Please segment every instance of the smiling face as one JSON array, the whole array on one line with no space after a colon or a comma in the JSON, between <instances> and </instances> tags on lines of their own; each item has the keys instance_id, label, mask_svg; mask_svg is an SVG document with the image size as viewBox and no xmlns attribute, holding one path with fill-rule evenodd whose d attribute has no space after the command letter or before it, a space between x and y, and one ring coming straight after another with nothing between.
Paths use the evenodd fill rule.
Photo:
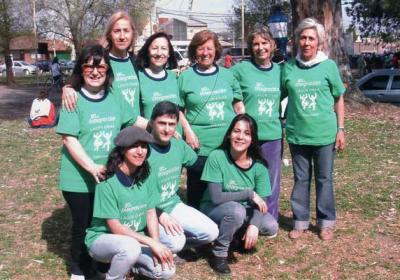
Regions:
<instances>
[{"instance_id":1,"label":"smiling face","mask_svg":"<svg viewBox=\"0 0 400 280\"><path fill-rule=\"evenodd\" d=\"M299 40L300 55L303 60L307 61L311 60L317 56L318 47L319 43L317 33L315 29L313 28L307 28L309 29L305 29L300 33Z\"/></svg>"},{"instance_id":2,"label":"smiling face","mask_svg":"<svg viewBox=\"0 0 400 280\"><path fill-rule=\"evenodd\" d=\"M139 143L135 143L132 147L126 149L124 153L124 160L123 164L127 165L126 166L130 167L130 171L131 170L136 167L138 167L142 165L146 159L146 158L148 151L148 147L147 143L141 142L137 142Z\"/></svg>"},{"instance_id":3,"label":"smiling face","mask_svg":"<svg viewBox=\"0 0 400 280\"><path fill-rule=\"evenodd\" d=\"M99 91L104 88L103 87L107 76L108 65L106 64L104 59L101 60L99 64L94 66L93 63L93 58L90 58L88 62L82 65L82 73L84 82L84 86L87 90L91 92L95 92Z\"/></svg>"},{"instance_id":4,"label":"smiling face","mask_svg":"<svg viewBox=\"0 0 400 280\"><path fill-rule=\"evenodd\" d=\"M169 46L168 41L165 37L160 37L153 40L148 49L148 53L150 60L150 68L164 68L167 63L169 56Z\"/></svg>"},{"instance_id":5,"label":"smiling face","mask_svg":"<svg viewBox=\"0 0 400 280\"><path fill-rule=\"evenodd\" d=\"M196 58L198 65L201 69L205 69L205 70L211 67L214 63L216 52L216 48L214 43L212 39L208 39L205 43L201 45L196 48Z\"/></svg>"},{"instance_id":6,"label":"smiling face","mask_svg":"<svg viewBox=\"0 0 400 280\"><path fill-rule=\"evenodd\" d=\"M252 51L254 55L255 62L260 65L261 64L265 64L266 62L270 62L273 52L275 44L268 39L265 38L259 35L256 35L253 40L252 45Z\"/></svg>"},{"instance_id":7,"label":"smiling face","mask_svg":"<svg viewBox=\"0 0 400 280\"><path fill-rule=\"evenodd\" d=\"M239 120L234 126L230 135L230 139L231 149L234 152L238 153L247 152L248 149L252 141L251 131L250 126L248 122L243 120Z\"/></svg>"},{"instance_id":8,"label":"smiling face","mask_svg":"<svg viewBox=\"0 0 400 280\"><path fill-rule=\"evenodd\" d=\"M134 36L133 30L131 25L129 21L123 18L117 21L116 21L112 28L110 36L111 36L112 47L111 48L111 53L118 56L126 56L128 50L132 44L132 43Z\"/></svg>"}]
</instances>

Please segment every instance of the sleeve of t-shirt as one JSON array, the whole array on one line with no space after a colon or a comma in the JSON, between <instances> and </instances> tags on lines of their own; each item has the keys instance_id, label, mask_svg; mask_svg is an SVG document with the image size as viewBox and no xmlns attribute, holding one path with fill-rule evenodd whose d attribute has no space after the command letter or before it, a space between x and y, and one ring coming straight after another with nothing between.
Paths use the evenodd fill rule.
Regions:
<instances>
[{"instance_id":1,"label":"sleeve of t-shirt","mask_svg":"<svg viewBox=\"0 0 400 280\"><path fill-rule=\"evenodd\" d=\"M264 165L260 163L256 163L256 170L255 187L254 191L261 197L266 197L271 195L271 189L269 175L267 168Z\"/></svg>"},{"instance_id":2,"label":"sleeve of t-shirt","mask_svg":"<svg viewBox=\"0 0 400 280\"><path fill-rule=\"evenodd\" d=\"M286 65L282 66L280 73L280 84L281 96L281 100L282 100L289 95L288 94L285 84L285 77L287 72L286 69Z\"/></svg>"},{"instance_id":3,"label":"sleeve of t-shirt","mask_svg":"<svg viewBox=\"0 0 400 280\"><path fill-rule=\"evenodd\" d=\"M238 81L233 75L234 74L230 74L232 75L231 85L233 93L234 100L241 101L243 100L243 98L239 82Z\"/></svg>"},{"instance_id":4,"label":"sleeve of t-shirt","mask_svg":"<svg viewBox=\"0 0 400 280\"><path fill-rule=\"evenodd\" d=\"M187 144L182 140L178 141L181 143L183 155L183 161L182 163L184 167L192 166L197 160L198 157L195 151Z\"/></svg>"},{"instance_id":5,"label":"sleeve of t-shirt","mask_svg":"<svg viewBox=\"0 0 400 280\"><path fill-rule=\"evenodd\" d=\"M240 82L241 78L240 72L238 68L239 64L236 65L230 68L230 70L232 73L232 74L237 81Z\"/></svg>"},{"instance_id":6,"label":"sleeve of t-shirt","mask_svg":"<svg viewBox=\"0 0 400 280\"><path fill-rule=\"evenodd\" d=\"M112 186L106 180L96 186L94 204L93 217L105 219L120 219L120 212L118 206L117 200L112 190Z\"/></svg>"},{"instance_id":7,"label":"sleeve of t-shirt","mask_svg":"<svg viewBox=\"0 0 400 280\"><path fill-rule=\"evenodd\" d=\"M178 92L177 91L178 96L177 101L177 106L179 107L183 107L183 103L181 102L180 95L180 90L179 90L180 88L178 82L178 76L176 72L172 71L170 71L170 74L174 77L173 81L175 81L177 86Z\"/></svg>"},{"instance_id":8,"label":"sleeve of t-shirt","mask_svg":"<svg viewBox=\"0 0 400 280\"><path fill-rule=\"evenodd\" d=\"M183 107L184 108L186 106L185 102L186 96L183 86L184 88L184 74L181 74L178 79L179 98L179 106Z\"/></svg>"},{"instance_id":9,"label":"sleeve of t-shirt","mask_svg":"<svg viewBox=\"0 0 400 280\"><path fill-rule=\"evenodd\" d=\"M201 180L203 181L217 183L223 183L223 179L222 172L220 165L218 161L217 154L213 151L207 159L202 173Z\"/></svg>"},{"instance_id":10,"label":"sleeve of t-shirt","mask_svg":"<svg viewBox=\"0 0 400 280\"><path fill-rule=\"evenodd\" d=\"M56 133L61 134L74 136L78 136L80 131L80 121L78 111L80 109L76 108L73 112L69 112L64 108L62 108L59 119L58 125L56 131Z\"/></svg>"},{"instance_id":11,"label":"sleeve of t-shirt","mask_svg":"<svg viewBox=\"0 0 400 280\"><path fill-rule=\"evenodd\" d=\"M335 62L330 60L331 64L328 73L328 80L330 87L332 96L337 97L338 97L344 93L346 89L345 88L339 72L339 70Z\"/></svg>"}]
</instances>

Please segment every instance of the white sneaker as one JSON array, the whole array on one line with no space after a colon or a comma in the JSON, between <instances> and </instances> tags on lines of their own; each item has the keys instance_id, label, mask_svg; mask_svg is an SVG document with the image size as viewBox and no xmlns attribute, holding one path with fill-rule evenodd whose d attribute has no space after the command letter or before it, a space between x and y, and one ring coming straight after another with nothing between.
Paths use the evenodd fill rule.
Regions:
<instances>
[{"instance_id":1,"label":"white sneaker","mask_svg":"<svg viewBox=\"0 0 400 280\"><path fill-rule=\"evenodd\" d=\"M85 276L83 275L79 275L71 274L70 280L85 280Z\"/></svg>"},{"instance_id":2,"label":"white sneaker","mask_svg":"<svg viewBox=\"0 0 400 280\"><path fill-rule=\"evenodd\" d=\"M273 239L277 237L278 232L274 233L276 234L270 235L266 235L266 238L269 239Z\"/></svg>"}]
</instances>

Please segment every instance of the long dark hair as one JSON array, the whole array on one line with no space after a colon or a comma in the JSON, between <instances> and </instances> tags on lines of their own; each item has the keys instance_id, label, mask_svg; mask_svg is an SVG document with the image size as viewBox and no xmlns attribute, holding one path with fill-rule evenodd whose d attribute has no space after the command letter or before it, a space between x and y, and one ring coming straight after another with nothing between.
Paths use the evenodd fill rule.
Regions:
<instances>
[{"instance_id":1,"label":"long dark hair","mask_svg":"<svg viewBox=\"0 0 400 280\"><path fill-rule=\"evenodd\" d=\"M122 164L124 160L124 154L130 147L126 148L126 147L115 146L109 155L108 160L106 166L106 179L107 179L113 176L119 168L120 164ZM139 184L145 181L148 177L150 173L150 166L148 162L148 158L150 154L150 149L149 144L145 144L147 145L147 153L146 158L142 165L138 167L136 171L133 175L134 182Z\"/></svg>"},{"instance_id":2,"label":"long dark hair","mask_svg":"<svg viewBox=\"0 0 400 280\"><path fill-rule=\"evenodd\" d=\"M230 140L230 136L236 124L240 121L246 121L249 125L251 136L251 142L249 147L247 151L247 154L252 160L259 161L266 165L266 161L262 158L258 140L257 131L258 131L256 122L250 115L246 114L240 114L235 116L230 125L225 135L222 143L219 148L220 149L224 150L228 153L230 153L231 145Z\"/></svg>"},{"instance_id":3,"label":"long dark hair","mask_svg":"<svg viewBox=\"0 0 400 280\"><path fill-rule=\"evenodd\" d=\"M98 66L103 58L105 62L108 66L110 66L109 59L108 51L98 44L96 44L84 48L79 56L72 73L70 80L71 85L77 92L84 85L84 81L82 69L82 65L86 63L91 59L93 59L93 65ZM106 73L106 79L104 85L104 89L108 88L111 84L111 66Z\"/></svg>"},{"instance_id":4,"label":"long dark hair","mask_svg":"<svg viewBox=\"0 0 400 280\"><path fill-rule=\"evenodd\" d=\"M153 41L158 38L164 38L166 39L168 43L169 53L169 57L165 66L168 69L174 69L178 66L173 47L170 40L170 36L167 34L163 32L157 32L152 35L147 39L145 43L139 51L137 56L136 59L136 64L140 70L141 69L148 68L150 65L149 48Z\"/></svg>"}]
</instances>

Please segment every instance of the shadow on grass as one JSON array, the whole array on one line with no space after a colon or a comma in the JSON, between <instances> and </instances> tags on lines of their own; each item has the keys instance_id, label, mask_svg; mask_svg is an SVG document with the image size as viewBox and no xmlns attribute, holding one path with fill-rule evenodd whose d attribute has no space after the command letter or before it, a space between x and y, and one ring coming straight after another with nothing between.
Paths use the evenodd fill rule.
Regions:
<instances>
[{"instance_id":1,"label":"shadow on grass","mask_svg":"<svg viewBox=\"0 0 400 280\"><path fill-rule=\"evenodd\" d=\"M290 217L285 216L281 214L279 214L279 225L280 229L285 230L283 231L290 232L293 228L293 219ZM314 233L318 233L319 231L318 227L315 225L310 223L309 228L308 230Z\"/></svg>"},{"instance_id":2,"label":"shadow on grass","mask_svg":"<svg viewBox=\"0 0 400 280\"><path fill-rule=\"evenodd\" d=\"M47 251L52 253L58 256L63 259L67 271L69 271L70 253L70 233L71 227L70 212L68 206L65 205L63 208L59 208L53 211L52 215L48 218L42 223L42 234L41 238L47 242Z\"/></svg>"}]
</instances>

